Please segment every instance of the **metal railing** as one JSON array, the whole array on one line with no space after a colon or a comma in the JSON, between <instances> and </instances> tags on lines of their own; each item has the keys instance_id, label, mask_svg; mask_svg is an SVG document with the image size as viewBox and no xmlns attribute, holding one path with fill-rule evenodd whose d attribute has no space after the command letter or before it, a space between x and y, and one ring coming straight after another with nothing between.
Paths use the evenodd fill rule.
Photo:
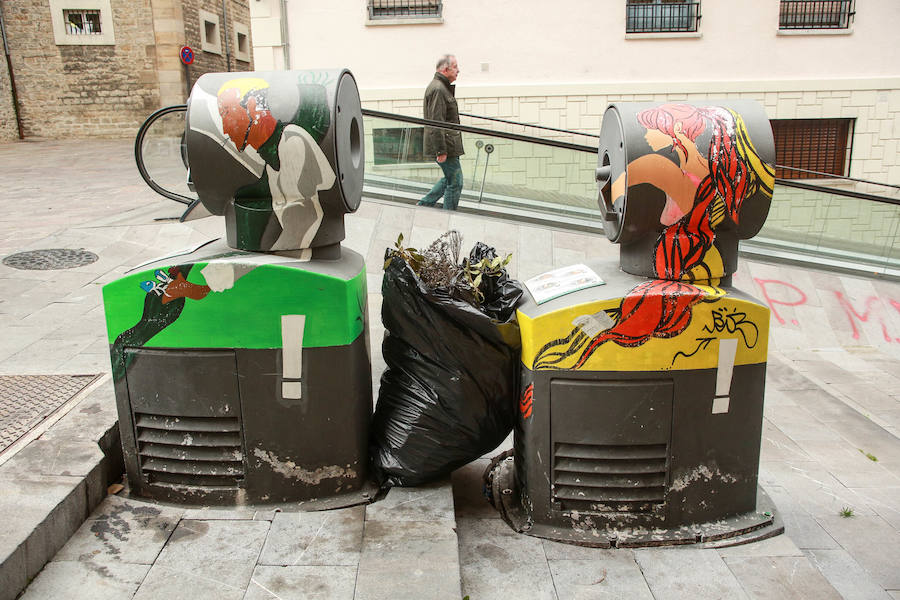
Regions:
<instances>
[{"instance_id":1,"label":"metal railing","mask_svg":"<svg viewBox=\"0 0 900 600\"><path fill-rule=\"evenodd\" d=\"M701 17L699 0L688 1L666 0L628 0L626 7L626 33L694 32L698 30L699 22Z\"/></svg>"},{"instance_id":2,"label":"metal railing","mask_svg":"<svg viewBox=\"0 0 900 600\"><path fill-rule=\"evenodd\" d=\"M854 0L780 0L779 28L784 30L805 29L848 29L855 13L854 6Z\"/></svg>"},{"instance_id":3,"label":"metal railing","mask_svg":"<svg viewBox=\"0 0 900 600\"><path fill-rule=\"evenodd\" d=\"M442 14L442 2L438 0L368 0L367 7L370 20L405 18L439 18Z\"/></svg>"}]
</instances>

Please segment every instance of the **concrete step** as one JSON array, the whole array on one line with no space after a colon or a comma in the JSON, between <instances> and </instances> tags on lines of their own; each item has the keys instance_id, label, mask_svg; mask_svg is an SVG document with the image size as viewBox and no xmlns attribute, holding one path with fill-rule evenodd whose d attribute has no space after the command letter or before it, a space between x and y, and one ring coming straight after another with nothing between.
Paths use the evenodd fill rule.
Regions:
<instances>
[{"instance_id":1,"label":"concrete step","mask_svg":"<svg viewBox=\"0 0 900 600\"><path fill-rule=\"evenodd\" d=\"M0 600L13 600L68 540L106 495L107 486L123 472L112 385L108 376L90 385L73 399L70 411L66 413L38 438L36 432L27 444L6 459L0 466L0 552Z\"/></svg>"}]
</instances>

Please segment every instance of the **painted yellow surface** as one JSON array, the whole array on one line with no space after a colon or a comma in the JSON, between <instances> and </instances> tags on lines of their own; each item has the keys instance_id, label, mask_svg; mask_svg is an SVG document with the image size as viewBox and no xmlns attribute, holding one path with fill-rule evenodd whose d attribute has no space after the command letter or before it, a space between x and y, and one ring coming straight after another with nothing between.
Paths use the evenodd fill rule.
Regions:
<instances>
[{"instance_id":1,"label":"painted yellow surface","mask_svg":"<svg viewBox=\"0 0 900 600\"><path fill-rule=\"evenodd\" d=\"M667 339L652 337L639 346L623 347L609 340L597 347L579 369L587 371L642 371L689 370L718 367L718 339L738 339L734 365L756 364L766 362L769 324L769 309L763 305L726 295L719 289L719 297L693 305L690 322L681 334ZM537 355L545 345L578 332L578 326L572 322L586 315L594 315L602 311L618 309L623 298L614 298L568 307L532 318L518 310L518 318L522 341L522 362L525 367L532 369ZM573 368L585 349L591 344L587 341L571 356L553 366L564 370ZM595 339L596 332L589 331L588 339ZM556 346L557 351L565 346Z\"/></svg>"}]
</instances>

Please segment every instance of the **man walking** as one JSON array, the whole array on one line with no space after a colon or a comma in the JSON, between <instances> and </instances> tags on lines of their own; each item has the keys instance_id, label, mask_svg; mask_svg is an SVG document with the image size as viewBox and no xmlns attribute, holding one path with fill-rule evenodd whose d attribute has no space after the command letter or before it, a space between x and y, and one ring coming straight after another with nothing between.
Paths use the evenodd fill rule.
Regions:
<instances>
[{"instance_id":1,"label":"man walking","mask_svg":"<svg viewBox=\"0 0 900 600\"><path fill-rule=\"evenodd\" d=\"M419 201L417 205L432 206L442 197L444 210L456 210L463 185L463 177L459 157L464 154L461 132L454 130L426 126L424 130L424 155L433 156L443 172L443 178L436 183L428 194ZM425 92L423 110L425 119L459 124L459 113L455 96L454 82L458 76L459 70L456 57L448 54L438 60L434 77Z\"/></svg>"}]
</instances>

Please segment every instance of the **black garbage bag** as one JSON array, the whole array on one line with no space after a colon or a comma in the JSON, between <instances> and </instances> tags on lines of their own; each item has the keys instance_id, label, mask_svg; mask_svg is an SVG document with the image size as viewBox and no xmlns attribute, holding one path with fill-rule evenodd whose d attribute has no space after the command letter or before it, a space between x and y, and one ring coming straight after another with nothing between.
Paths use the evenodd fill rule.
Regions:
<instances>
[{"instance_id":1,"label":"black garbage bag","mask_svg":"<svg viewBox=\"0 0 900 600\"><path fill-rule=\"evenodd\" d=\"M521 283L510 278L504 268L496 277L485 277L479 289L484 295L482 306L482 311L500 323L506 323L512 318L523 294L523 287ZM477 242L470 252L468 263L476 263L484 259L497 259L497 254L495 249L481 242Z\"/></svg>"},{"instance_id":2,"label":"black garbage bag","mask_svg":"<svg viewBox=\"0 0 900 600\"><path fill-rule=\"evenodd\" d=\"M520 337L513 313L523 294L522 285L509 278L504 270L497 276L484 277L479 288L485 296L480 309L457 296L454 285L447 289L432 289L425 285L406 261L389 251L390 263L385 270L382 287L382 319L387 331L383 343L383 356L388 366L382 378L371 430L370 451L374 474L383 486L415 486L440 477L488 452L504 440L514 425ZM470 261L496 255L491 248L481 244L472 250Z\"/></svg>"}]
</instances>

